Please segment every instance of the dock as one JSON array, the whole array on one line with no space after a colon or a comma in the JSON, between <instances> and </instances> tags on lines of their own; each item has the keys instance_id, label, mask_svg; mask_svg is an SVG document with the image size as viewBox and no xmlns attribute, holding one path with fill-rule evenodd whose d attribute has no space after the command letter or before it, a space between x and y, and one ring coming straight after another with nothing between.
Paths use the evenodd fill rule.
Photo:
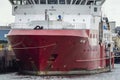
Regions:
<instances>
[{"instance_id":1,"label":"dock","mask_svg":"<svg viewBox=\"0 0 120 80\"><path fill-rule=\"evenodd\" d=\"M16 58L14 52L13 52L10 44L9 44L7 39L6 36L7 35L11 28L10 26L0 26L0 73L4 73L11 72L15 71L16 62Z\"/></svg>"}]
</instances>

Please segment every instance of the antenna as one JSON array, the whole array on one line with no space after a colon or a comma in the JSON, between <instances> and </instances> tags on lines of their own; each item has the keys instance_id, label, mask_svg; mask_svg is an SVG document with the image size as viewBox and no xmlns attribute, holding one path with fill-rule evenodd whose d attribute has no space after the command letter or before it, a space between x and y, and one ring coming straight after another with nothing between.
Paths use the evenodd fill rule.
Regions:
<instances>
[{"instance_id":1,"label":"antenna","mask_svg":"<svg viewBox=\"0 0 120 80\"><path fill-rule=\"evenodd\" d=\"M103 25L102 14L102 10L101 13L101 20L99 26L99 42L101 45L103 38Z\"/></svg>"},{"instance_id":2,"label":"antenna","mask_svg":"<svg viewBox=\"0 0 120 80\"><path fill-rule=\"evenodd\" d=\"M47 12L48 12L46 8L45 10L45 19L47 22L48 18Z\"/></svg>"},{"instance_id":3,"label":"antenna","mask_svg":"<svg viewBox=\"0 0 120 80\"><path fill-rule=\"evenodd\" d=\"M49 18L48 11L49 10L45 9L45 21L48 21L48 29L49 27Z\"/></svg>"}]
</instances>

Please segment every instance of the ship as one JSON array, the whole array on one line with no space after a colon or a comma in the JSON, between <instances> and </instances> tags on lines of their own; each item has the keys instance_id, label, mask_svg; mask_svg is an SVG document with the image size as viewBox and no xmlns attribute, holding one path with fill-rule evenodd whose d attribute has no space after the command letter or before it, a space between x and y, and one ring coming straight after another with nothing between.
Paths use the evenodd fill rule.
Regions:
<instances>
[{"instance_id":1,"label":"ship","mask_svg":"<svg viewBox=\"0 0 120 80\"><path fill-rule=\"evenodd\" d=\"M119 43L120 42L120 31L118 30L118 33L117 30L116 31L117 33L114 34L113 38L112 38L114 42L114 48L113 47L114 55L115 55L114 58L116 60L114 61L115 63L119 63L120 62L120 44ZM116 28L117 29L117 28Z\"/></svg>"},{"instance_id":2,"label":"ship","mask_svg":"<svg viewBox=\"0 0 120 80\"><path fill-rule=\"evenodd\" d=\"M106 48L105 44L106 45L104 36L104 32L109 34L110 32L108 18L102 18L102 13L101 8L105 0L9 0L12 5L12 13L15 17L15 22L10 25L12 28L10 32L8 33L7 37L12 47L12 48L16 55L17 59L19 62L20 71L24 73L30 74L43 75L48 75L81 74L86 74L103 72L108 71L112 69L114 65L113 59L112 57L108 58L106 56L107 51L105 50ZM104 31L103 26L107 28ZM109 45L110 43L110 39L106 40L109 41ZM109 50L110 55L112 52Z\"/></svg>"}]
</instances>

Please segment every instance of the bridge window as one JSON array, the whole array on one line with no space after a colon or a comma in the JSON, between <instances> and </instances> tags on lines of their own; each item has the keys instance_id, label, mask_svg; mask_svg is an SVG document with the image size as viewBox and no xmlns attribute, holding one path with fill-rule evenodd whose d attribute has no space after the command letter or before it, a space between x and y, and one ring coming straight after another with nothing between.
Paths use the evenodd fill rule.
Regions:
<instances>
[{"instance_id":1,"label":"bridge window","mask_svg":"<svg viewBox=\"0 0 120 80\"><path fill-rule=\"evenodd\" d=\"M70 4L71 2L71 0L67 0L67 4Z\"/></svg>"},{"instance_id":2,"label":"bridge window","mask_svg":"<svg viewBox=\"0 0 120 80\"><path fill-rule=\"evenodd\" d=\"M22 5L22 0L10 0L11 3L15 5Z\"/></svg>"},{"instance_id":3,"label":"bridge window","mask_svg":"<svg viewBox=\"0 0 120 80\"><path fill-rule=\"evenodd\" d=\"M39 0L34 0L36 4L39 4Z\"/></svg>"},{"instance_id":4,"label":"bridge window","mask_svg":"<svg viewBox=\"0 0 120 80\"><path fill-rule=\"evenodd\" d=\"M59 4L57 3L62 4L72 4L79 5L77 4L84 5L92 5L90 4L99 5L101 4L105 1L103 0L8 0L14 5L23 5L36 4Z\"/></svg>"},{"instance_id":5,"label":"bridge window","mask_svg":"<svg viewBox=\"0 0 120 80\"><path fill-rule=\"evenodd\" d=\"M90 38L92 38L92 34L90 34Z\"/></svg>"},{"instance_id":6,"label":"bridge window","mask_svg":"<svg viewBox=\"0 0 120 80\"><path fill-rule=\"evenodd\" d=\"M96 1L96 5L100 5L101 4L101 0L97 0L99 1Z\"/></svg>"},{"instance_id":7,"label":"bridge window","mask_svg":"<svg viewBox=\"0 0 120 80\"><path fill-rule=\"evenodd\" d=\"M26 4L33 4L33 2L34 1L26 0Z\"/></svg>"},{"instance_id":8,"label":"bridge window","mask_svg":"<svg viewBox=\"0 0 120 80\"><path fill-rule=\"evenodd\" d=\"M75 3L76 0L73 0L72 3L72 4L76 4Z\"/></svg>"},{"instance_id":9,"label":"bridge window","mask_svg":"<svg viewBox=\"0 0 120 80\"><path fill-rule=\"evenodd\" d=\"M41 5L42 4L46 4L46 0L40 0Z\"/></svg>"},{"instance_id":10,"label":"bridge window","mask_svg":"<svg viewBox=\"0 0 120 80\"><path fill-rule=\"evenodd\" d=\"M74 0L70 3L75 4L80 4L81 0Z\"/></svg>"},{"instance_id":11,"label":"bridge window","mask_svg":"<svg viewBox=\"0 0 120 80\"><path fill-rule=\"evenodd\" d=\"M58 2L57 1L59 0L48 0L48 4L57 4Z\"/></svg>"},{"instance_id":12,"label":"bridge window","mask_svg":"<svg viewBox=\"0 0 120 80\"><path fill-rule=\"evenodd\" d=\"M76 4L80 4L81 0L77 0L76 3Z\"/></svg>"},{"instance_id":13,"label":"bridge window","mask_svg":"<svg viewBox=\"0 0 120 80\"><path fill-rule=\"evenodd\" d=\"M97 12L97 7L95 7L94 10L94 12Z\"/></svg>"},{"instance_id":14,"label":"bridge window","mask_svg":"<svg viewBox=\"0 0 120 80\"><path fill-rule=\"evenodd\" d=\"M87 5L90 5L95 2L93 1L89 1L88 0Z\"/></svg>"},{"instance_id":15,"label":"bridge window","mask_svg":"<svg viewBox=\"0 0 120 80\"><path fill-rule=\"evenodd\" d=\"M59 4L65 4L65 0L59 0Z\"/></svg>"},{"instance_id":16,"label":"bridge window","mask_svg":"<svg viewBox=\"0 0 120 80\"><path fill-rule=\"evenodd\" d=\"M83 0L81 3L81 5L85 5L86 0Z\"/></svg>"}]
</instances>

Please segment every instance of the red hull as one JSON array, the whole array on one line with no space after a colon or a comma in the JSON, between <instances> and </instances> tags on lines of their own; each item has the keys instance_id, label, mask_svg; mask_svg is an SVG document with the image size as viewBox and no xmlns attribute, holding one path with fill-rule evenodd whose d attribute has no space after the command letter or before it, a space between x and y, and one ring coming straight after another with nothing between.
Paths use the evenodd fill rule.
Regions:
<instances>
[{"instance_id":1,"label":"red hull","mask_svg":"<svg viewBox=\"0 0 120 80\"><path fill-rule=\"evenodd\" d=\"M101 69L106 67L106 61L105 56L104 47L100 46L98 42L97 43L96 45L91 45L91 39L90 34L92 34L96 35L92 38L96 38L97 42L98 40L97 34L98 35L97 31L81 30L11 30L9 34L8 33L8 38L12 45L14 51L17 57L20 61L22 65L23 66L20 66L22 70L29 71L66 71L85 70L92 70Z\"/></svg>"}]
</instances>

